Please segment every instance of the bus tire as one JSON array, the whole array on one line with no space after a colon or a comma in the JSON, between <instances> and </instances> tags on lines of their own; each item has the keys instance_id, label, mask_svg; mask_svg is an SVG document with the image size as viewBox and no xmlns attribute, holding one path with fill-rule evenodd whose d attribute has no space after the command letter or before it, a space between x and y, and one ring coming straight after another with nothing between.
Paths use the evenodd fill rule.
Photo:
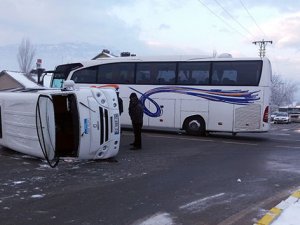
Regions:
<instances>
[{"instance_id":1,"label":"bus tire","mask_svg":"<svg viewBox=\"0 0 300 225\"><path fill-rule=\"evenodd\" d=\"M205 124L205 123L204 119L200 116L192 116L187 118L184 123L184 128L187 134L192 135L197 135L204 136L206 131Z\"/></svg>"}]
</instances>

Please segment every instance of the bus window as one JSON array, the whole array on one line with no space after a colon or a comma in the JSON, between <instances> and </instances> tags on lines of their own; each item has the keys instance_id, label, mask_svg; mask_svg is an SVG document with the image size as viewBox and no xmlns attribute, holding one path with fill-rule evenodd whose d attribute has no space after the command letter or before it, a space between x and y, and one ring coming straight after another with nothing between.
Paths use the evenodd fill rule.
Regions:
<instances>
[{"instance_id":1,"label":"bus window","mask_svg":"<svg viewBox=\"0 0 300 225\"><path fill-rule=\"evenodd\" d=\"M195 63L191 63L189 62L187 63L179 63L178 72L178 79L177 84L185 84L202 85L209 84L209 77L210 63L205 62L205 63L200 62Z\"/></svg>"},{"instance_id":2,"label":"bus window","mask_svg":"<svg viewBox=\"0 0 300 225\"><path fill-rule=\"evenodd\" d=\"M137 65L136 82L139 84L175 84L176 68L176 63L163 63L165 62L160 63L156 63L150 62L152 63L138 63Z\"/></svg>"},{"instance_id":3,"label":"bus window","mask_svg":"<svg viewBox=\"0 0 300 225\"><path fill-rule=\"evenodd\" d=\"M156 71L157 69L157 75L155 79L154 78L154 83L157 84L175 84L176 65L175 63L174 63L159 63L155 66L157 66Z\"/></svg>"},{"instance_id":4,"label":"bus window","mask_svg":"<svg viewBox=\"0 0 300 225\"><path fill-rule=\"evenodd\" d=\"M97 67L93 66L95 67L88 67L74 72L71 79L74 80L75 83L96 83L97 73Z\"/></svg>"},{"instance_id":5,"label":"bus window","mask_svg":"<svg viewBox=\"0 0 300 225\"><path fill-rule=\"evenodd\" d=\"M118 67L118 72L116 78L116 83L123 84L130 84L134 82L134 63L120 63L122 64L118 64L117 69Z\"/></svg>"},{"instance_id":6,"label":"bus window","mask_svg":"<svg viewBox=\"0 0 300 225\"><path fill-rule=\"evenodd\" d=\"M98 70L98 83L113 84L129 84L133 83L134 79L134 63L118 63L116 64L115 63L111 64L99 65Z\"/></svg>"},{"instance_id":7,"label":"bus window","mask_svg":"<svg viewBox=\"0 0 300 225\"><path fill-rule=\"evenodd\" d=\"M240 61L238 62L213 62L212 84L216 85L233 86L257 86L259 82L260 78L261 70L261 62L259 61Z\"/></svg>"},{"instance_id":8,"label":"bus window","mask_svg":"<svg viewBox=\"0 0 300 225\"><path fill-rule=\"evenodd\" d=\"M137 64L136 79L136 83L139 84L151 84L151 74L154 73L150 71L152 70L151 67L152 63L139 63Z\"/></svg>"},{"instance_id":9,"label":"bus window","mask_svg":"<svg viewBox=\"0 0 300 225\"><path fill-rule=\"evenodd\" d=\"M239 64L237 66L238 75L237 80L238 85L243 86L258 86L260 80L262 68L262 62L260 61L249 61L247 62L239 62Z\"/></svg>"},{"instance_id":10,"label":"bus window","mask_svg":"<svg viewBox=\"0 0 300 225\"><path fill-rule=\"evenodd\" d=\"M223 73L222 80L221 84L224 85L232 85L236 84L237 78L237 71L235 70L224 70Z\"/></svg>"}]
</instances>

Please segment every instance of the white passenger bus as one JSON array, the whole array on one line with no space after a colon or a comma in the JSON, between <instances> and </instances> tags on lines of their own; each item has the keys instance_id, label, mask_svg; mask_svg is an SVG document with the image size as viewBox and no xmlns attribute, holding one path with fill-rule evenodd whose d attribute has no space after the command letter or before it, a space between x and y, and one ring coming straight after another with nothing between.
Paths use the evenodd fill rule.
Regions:
<instances>
[{"instance_id":1,"label":"white passenger bus","mask_svg":"<svg viewBox=\"0 0 300 225\"><path fill-rule=\"evenodd\" d=\"M49 89L39 86L27 79L22 74L3 71L0 74L0 145L7 147L16 151L38 157L45 158L52 167L56 166L60 157L69 157L81 159L106 159L114 156L119 152L120 136L119 113L117 97L114 89L81 88L74 90L70 85L70 89Z\"/></svg>"},{"instance_id":2,"label":"white passenger bus","mask_svg":"<svg viewBox=\"0 0 300 225\"><path fill-rule=\"evenodd\" d=\"M124 113L122 117L122 125L130 125L130 118L127 111L130 92L136 92L144 107L144 127L159 129L182 129L191 134L204 134L208 132L230 132L234 134L241 132L265 132L269 130L269 103L271 88L271 64L267 58L228 58L172 57L157 58L129 57L116 57L61 65L57 66L53 74L52 87L61 87L63 80L72 80L80 86L91 86L95 87L114 86L119 89L120 95L124 102Z\"/></svg>"}]
</instances>

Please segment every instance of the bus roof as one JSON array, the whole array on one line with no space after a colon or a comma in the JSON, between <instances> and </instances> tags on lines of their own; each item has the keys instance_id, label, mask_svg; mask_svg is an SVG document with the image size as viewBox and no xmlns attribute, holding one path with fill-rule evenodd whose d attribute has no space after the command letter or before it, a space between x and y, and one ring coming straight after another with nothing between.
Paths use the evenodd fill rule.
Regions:
<instances>
[{"instance_id":1,"label":"bus roof","mask_svg":"<svg viewBox=\"0 0 300 225\"><path fill-rule=\"evenodd\" d=\"M261 60L266 61L264 60L270 61L266 58L261 58L257 57L249 58L251 57L243 58L221 57L213 57L197 55L191 55L175 56L170 56L136 56L120 57L104 58L92 60L84 61L79 62L85 67L97 65L102 64L112 63L123 62L161 62L168 62L172 61L177 62L183 61L184 62L189 61L193 62L194 61L244 61ZM71 64L72 63L68 63L64 65Z\"/></svg>"}]
</instances>

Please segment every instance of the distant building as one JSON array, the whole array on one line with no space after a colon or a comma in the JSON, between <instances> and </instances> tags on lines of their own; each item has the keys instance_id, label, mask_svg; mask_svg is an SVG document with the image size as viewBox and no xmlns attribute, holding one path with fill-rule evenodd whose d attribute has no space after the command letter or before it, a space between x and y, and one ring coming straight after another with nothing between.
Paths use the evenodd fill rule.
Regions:
<instances>
[{"instance_id":1,"label":"distant building","mask_svg":"<svg viewBox=\"0 0 300 225\"><path fill-rule=\"evenodd\" d=\"M0 74L0 90L15 89L20 88L23 86L21 85L13 78L6 73L6 71L2 71Z\"/></svg>"},{"instance_id":2,"label":"distant building","mask_svg":"<svg viewBox=\"0 0 300 225\"><path fill-rule=\"evenodd\" d=\"M22 73L20 72L7 71L3 70L5 71L0 72L0 91L8 90L21 89L22 89L26 87L34 88L41 87L35 83Z\"/></svg>"},{"instance_id":3,"label":"distant building","mask_svg":"<svg viewBox=\"0 0 300 225\"><path fill-rule=\"evenodd\" d=\"M101 53L97 55L93 58L91 59L94 60L104 58L109 58L118 57L118 56L111 54L109 50L105 49L103 49ZM120 57L128 57L133 56L133 57L137 55L135 54L133 54L129 52L121 52L120 55Z\"/></svg>"},{"instance_id":4,"label":"distant building","mask_svg":"<svg viewBox=\"0 0 300 225\"><path fill-rule=\"evenodd\" d=\"M97 55L93 58L91 59L94 60L101 58L108 58L117 57L115 55L111 54L109 50L105 49L103 49L101 53Z\"/></svg>"}]
</instances>

